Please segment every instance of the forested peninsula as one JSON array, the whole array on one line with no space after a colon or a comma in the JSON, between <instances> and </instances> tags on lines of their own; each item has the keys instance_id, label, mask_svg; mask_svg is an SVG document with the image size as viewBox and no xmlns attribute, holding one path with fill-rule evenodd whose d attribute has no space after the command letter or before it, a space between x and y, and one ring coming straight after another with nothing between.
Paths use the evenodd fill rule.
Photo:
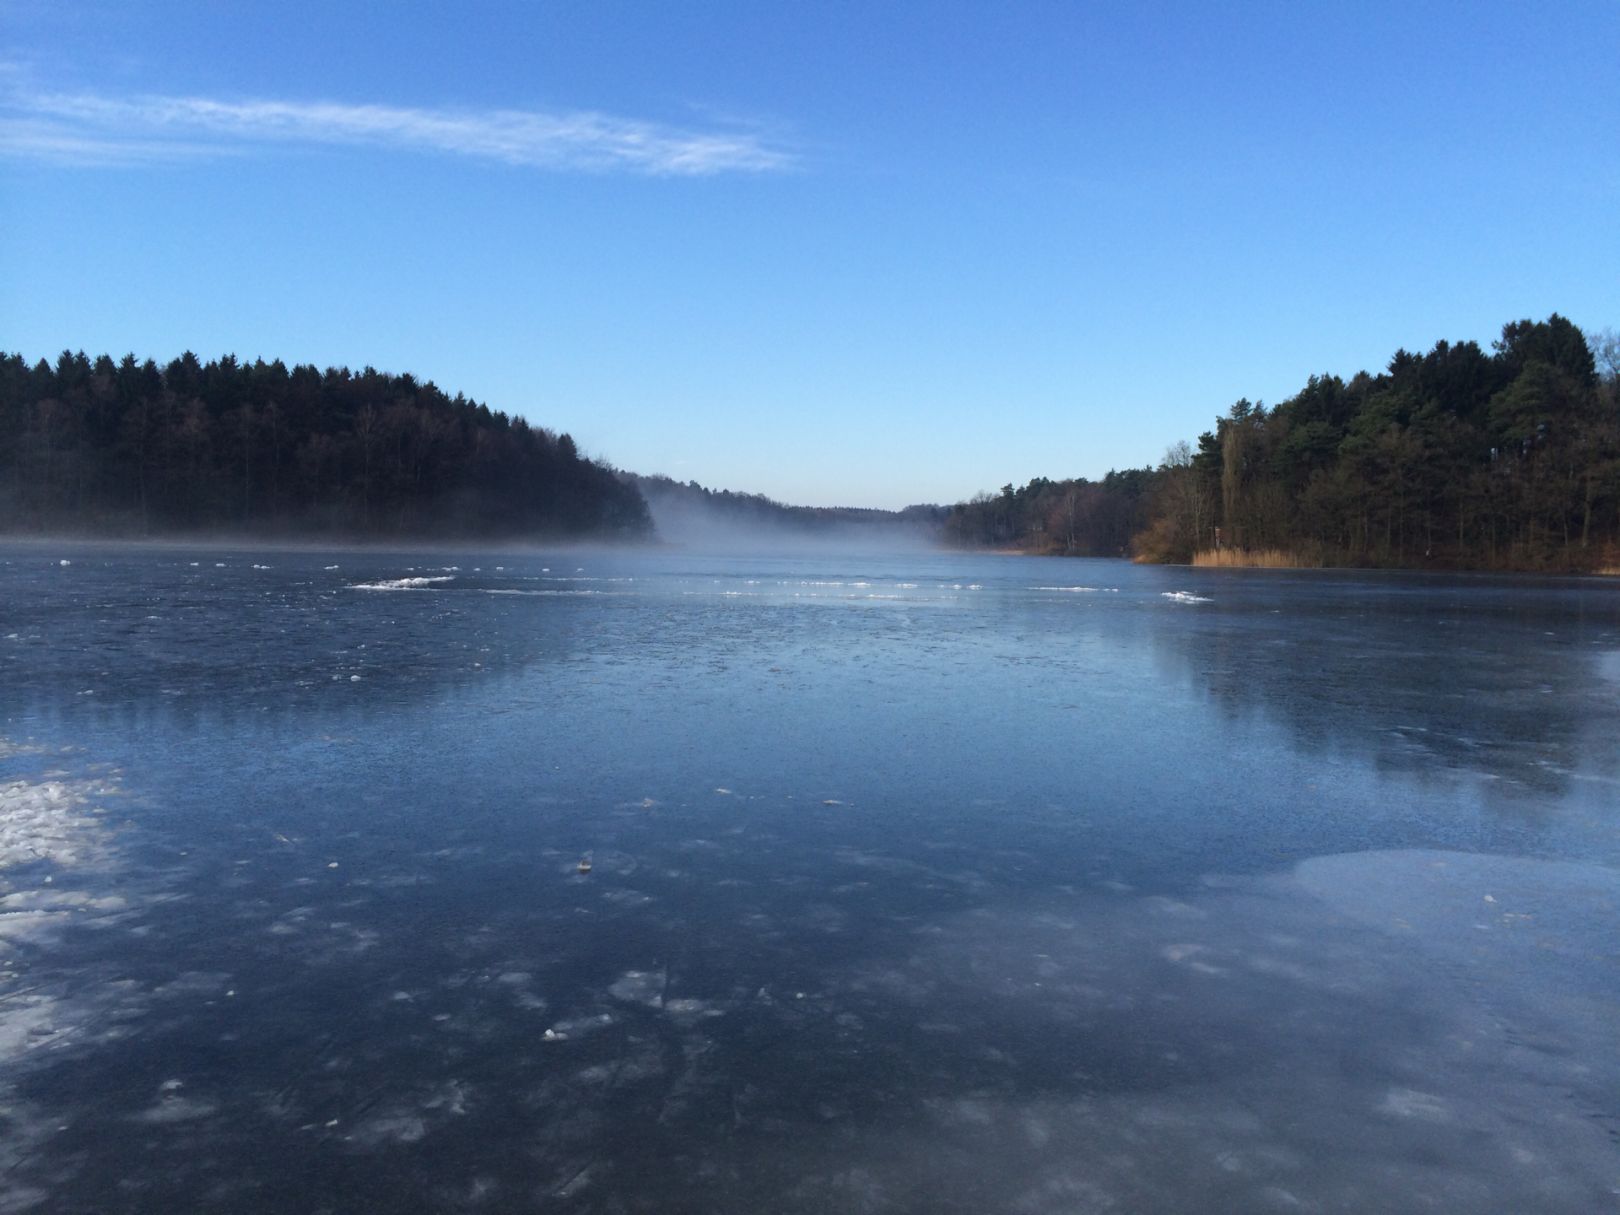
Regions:
<instances>
[{"instance_id":1,"label":"forested peninsula","mask_svg":"<svg viewBox=\"0 0 1620 1215\"><path fill-rule=\"evenodd\" d=\"M645 538L652 529L645 502L612 468L581 456L572 440L406 375L223 358L203 364L189 352L167 364L64 352L55 363L28 364L21 355L0 355L0 531L132 537L217 533L284 538Z\"/></svg>"},{"instance_id":2,"label":"forested peninsula","mask_svg":"<svg viewBox=\"0 0 1620 1215\"><path fill-rule=\"evenodd\" d=\"M1100 481L1039 479L952 507L944 523L947 541L969 547L1015 548L1037 553L1136 557L1140 561L1246 565L1395 567L1620 572L1620 342L1612 332L1589 337L1555 313L1546 320L1509 322L1488 354L1474 341L1439 342L1424 355L1398 350L1382 373L1313 376L1297 394L1271 407L1240 399L1195 444L1176 443L1157 467L1112 472Z\"/></svg>"}]
</instances>

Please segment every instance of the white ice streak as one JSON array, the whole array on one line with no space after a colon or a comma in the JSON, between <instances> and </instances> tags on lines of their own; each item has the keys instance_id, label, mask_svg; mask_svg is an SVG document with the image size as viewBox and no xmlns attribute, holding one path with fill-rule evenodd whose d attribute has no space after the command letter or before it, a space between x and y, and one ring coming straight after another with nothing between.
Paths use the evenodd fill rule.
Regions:
<instances>
[{"instance_id":1,"label":"white ice streak","mask_svg":"<svg viewBox=\"0 0 1620 1215\"><path fill-rule=\"evenodd\" d=\"M453 574L440 576L422 576L383 580L374 582L353 584L350 589L372 591L391 591L428 589L436 585L455 581Z\"/></svg>"},{"instance_id":2,"label":"white ice streak","mask_svg":"<svg viewBox=\"0 0 1620 1215\"><path fill-rule=\"evenodd\" d=\"M483 594L528 597L580 597L605 595L615 593L590 589L532 589L510 588L482 588Z\"/></svg>"},{"instance_id":3,"label":"white ice streak","mask_svg":"<svg viewBox=\"0 0 1620 1215\"><path fill-rule=\"evenodd\" d=\"M1200 604L1213 602L1210 598L1197 595L1191 592L1178 590L1169 592L1162 592L1161 596L1174 602L1186 604Z\"/></svg>"}]
</instances>

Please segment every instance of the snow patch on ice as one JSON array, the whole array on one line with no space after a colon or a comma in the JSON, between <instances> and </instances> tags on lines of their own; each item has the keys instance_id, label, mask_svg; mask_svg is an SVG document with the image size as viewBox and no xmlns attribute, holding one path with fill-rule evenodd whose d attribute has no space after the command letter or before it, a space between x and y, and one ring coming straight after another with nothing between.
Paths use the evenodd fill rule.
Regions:
<instances>
[{"instance_id":1,"label":"snow patch on ice","mask_svg":"<svg viewBox=\"0 0 1620 1215\"><path fill-rule=\"evenodd\" d=\"M90 805L93 799L112 791L104 782L49 779L37 782L13 781L0 785L0 869L35 861L65 866L74 866L107 861L107 830Z\"/></svg>"},{"instance_id":2,"label":"snow patch on ice","mask_svg":"<svg viewBox=\"0 0 1620 1215\"><path fill-rule=\"evenodd\" d=\"M543 1036L548 1041L558 1041L582 1035L608 1027L615 1023L615 1019L609 1012L563 1020L557 1022L547 1030Z\"/></svg>"},{"instance_id":3,"label":"snow patch on ice","mask_svg":"<svg viewBox=\"0 0 1620 1215\"><path fill-rule=\"evenodd\" d=\"M350 588L355 590L378 591L420 590L455 581L454 575L439 575L437 576L415 576L381 580L374 582L353 584Z\"/></svg>"},{"instance_id":4,"label":"snow patch on ice","mask_svg":"<svg viewBox=\"0 0 1620 1215\"><path fill-rule=\"evenodd\" d=\"M628 971L610 986L609 994L622 1001L640 1003L655 1007L662 1006L667 974L662 970L654 971Z\"/></svg>"},{"instance_id":5,"label":"snow patch on ice","mask_svg":"<svg viewBox=\"0 0 1620 1215\"><path fill-rule=\"evenodd\" d=\"M187 1097L173 1091L164 1091L153 1104L134 1116L134 1121L149 1125L161 1125L194 1120L210 1116L219 1108L214 1102Z\"/></svg>"}]
</instances>

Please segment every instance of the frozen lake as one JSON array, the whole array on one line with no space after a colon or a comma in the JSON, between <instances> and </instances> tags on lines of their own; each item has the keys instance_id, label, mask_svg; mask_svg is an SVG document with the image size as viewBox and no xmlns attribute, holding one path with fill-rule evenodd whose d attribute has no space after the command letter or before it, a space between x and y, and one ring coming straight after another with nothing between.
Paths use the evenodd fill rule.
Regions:
<instances>
[{"instance_id":1,"label":"frozen lake","mask_svg":"<svg viewBox=\"0 0 1620 1215\"><path fill-rule=\"evenodd\" d=\"M673 554L194 550L0 546L0 1212L1500 1212L1620 1211L1620 585L1584 580L1163 569L1107 562L939 554L747 559Z\"/></svg>"}]
</instances>

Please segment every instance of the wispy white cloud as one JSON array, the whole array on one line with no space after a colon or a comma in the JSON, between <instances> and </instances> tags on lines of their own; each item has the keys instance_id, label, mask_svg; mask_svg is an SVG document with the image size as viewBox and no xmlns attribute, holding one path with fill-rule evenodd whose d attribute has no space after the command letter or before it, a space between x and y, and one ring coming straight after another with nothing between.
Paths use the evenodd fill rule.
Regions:
<instances>
[{"instance_id":1,"label":"wispy white cloud","mask_svg":"<svg viewBox=\"0 0 1620 1215\"><path fill-rule=\"evenodd\" d=\"M115 97L91 93L36 93L14 85L0 94L0 154L69 164L108 165L148 163L155 160L236 154L270 147L367 146L436 153L555 171L626 172L654 175L700 175L781 171L797 165L795 152L761 132L739 125L699 130L588 111L562 112L397 107L385 105L148 95Z\"/></svg>"}]
</instances>

